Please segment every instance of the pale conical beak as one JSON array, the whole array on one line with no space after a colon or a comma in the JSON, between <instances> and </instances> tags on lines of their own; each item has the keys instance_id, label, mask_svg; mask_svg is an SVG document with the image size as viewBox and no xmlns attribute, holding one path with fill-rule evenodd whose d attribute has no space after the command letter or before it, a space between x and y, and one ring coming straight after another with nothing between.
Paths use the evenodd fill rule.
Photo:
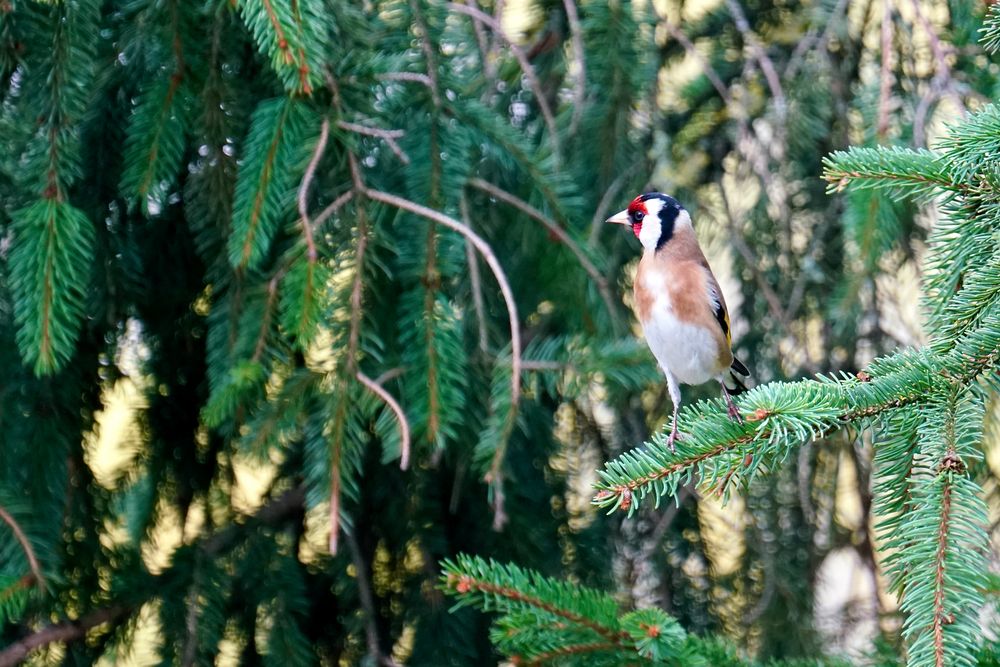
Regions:
<instances>
[{"instance_id":1,"label":"pale conical beak","mask_svg":"<svg viewBox=\"0 0 1000 667\"><path fill-rule=\"evenodd\" d=\"M629 225L630 222L628 214L628 210L626 209L612 216L606 220L607 223L611 223L625 225Z\"/></svg>"}]
</instances>

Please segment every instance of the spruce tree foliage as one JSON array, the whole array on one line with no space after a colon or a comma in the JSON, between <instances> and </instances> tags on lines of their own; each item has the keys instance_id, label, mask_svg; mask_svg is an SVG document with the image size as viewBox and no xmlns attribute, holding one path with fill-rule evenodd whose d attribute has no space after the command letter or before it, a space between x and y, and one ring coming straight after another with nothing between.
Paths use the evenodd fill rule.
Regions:
<instances>
[{"instance_id":1,"label":"spruce tree foliage","mask_svg":"<svg viewBox=\"0 0 1000 667\"><path fill-rule=\"evenodd\" d=\"M867 348L887 351L893 342L877 326L824 332L823 354L781 356L811 317L844 323L878 316L872 286L887 267L871 258L913 231L908 208L858 196L845 211L831 206L818 179L819 157L848 144L851 116L875 126L866 31L831 2L797 5L803 50L781 30L791 9L784 3L727 3L690 22L646 2L530 2L525 35L506 35L498 3L341 0L12 1L0 7L0 192L0 434L0 664L115 661L130 657L149 664L207 664L221 652L240 663L482 665L515 653L546 664L696 657L713 666L817 652L810 626L815 527L799 494L755 484L748 500L760 538L728 580L712 573L694 492L667 523L651 512L624 522L580 503L591 469L645 437L666 412L664 384L617 293L623 266L636 256L632 239L601 230L603 216L652 182L687 201L703 230L726 226L718 203L723 164L760 181L762 194L731 235L750 244L735 260L744 320L756 323L740 340L762 380L851 367ZM927 409L915 401L888 414L929 439L917 453L921 496L965 512L970 472L959 470L943 485L932 458L949 446L939 427L962 420L956 455L968 466L981 406L962 394ZM900 385L942 359L958 358L989 321L978 303L993 296L988 276L942 277L936 291L973 288L938 314L956 347L919 353L884 368ZM828 383L802 390L829 403L822 415L795 413L804 399L777 393L759 439L798 453L779 433L820 433L838 417L840 391ZM953 2L954 80L970 95L992 91L995 75L977 66L974 42L982 18ZM444 589L505 612L492 644L488 618L467 608L450 614L436 563L449 558ZM915 75L892 89L904 105L889 133L907 126L932 78ZM804 457L816 507L829 497L836 472L818 449ZM692 55L669 29L679 27L710 66L682 86L664 85L673 67ZM968 607L981 592L959 575L978 556L973 551L950 562L946 584ZM534 592L550 609L461 585L463 576ZM979 175L975 141L954 147L966 166L946 165L947 182L965 182ZM773 546L795 583L768 594ZM114 435L108 416L121 395L129 397L130 424ZM552 633L537 621L566 622L563 608L600 618ZM732 434L704 404L689 413L723 438ZM781 68L782 96L768 86L760 46ZM908 577L915 562L896 561L903 592L937 583ZM635 602L652 581L668 602L661 611ZM925 637L926 608L910 609L914 647ZM256 467L264 477L262 497L246 496L246 470ZM891 509L912 500L888 483L878 501ZM851 398L870 406L887 397L848 383ZM615 648L566 655L560 647L610 641ZM115 440L121 460L108 466L95 444ZM786 308L776 315L760 284L775 285ZM791 238L796 229L816 230L816 244L801 248ZM458 556L481 553L538 573ZM835 317L826 317L831 286L840 290ZM959 546L978 534L958 531L948 537ZM823 548L852 542L850 535L834 535ZM929 513L905 530L927 531ZM968 633L966 617L944 635ZM765 142L772 121L789 123ZM978 250L993 236L983 225Z\"/></svg>"}]
</instances>

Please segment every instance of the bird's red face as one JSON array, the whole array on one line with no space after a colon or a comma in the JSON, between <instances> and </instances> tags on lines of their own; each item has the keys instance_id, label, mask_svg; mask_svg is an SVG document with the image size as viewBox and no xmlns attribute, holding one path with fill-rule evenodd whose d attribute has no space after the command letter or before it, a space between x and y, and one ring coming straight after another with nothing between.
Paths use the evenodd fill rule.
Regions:
<instances>
[{"instance_id":1,"label":"bird's red face","mask_svg":"<svg viewBox=\"0 0 1000 667\"><path fill-rule=\"evenodd\" d=\"M630 204L627 209L628 218L634 235L638 238L641 232L643 219L648 215L648 210L645 203L640 195L635 198Z\"/></svg>"},{"instance_id":2,"label":"bird's red face","mask_svg":"<svg viewBox=\"0 0 1000 667\"><path fill-rule=\"evenodd\" d=\"M646 251L657 251L672 238L677 227L690 227L690 216L677 200L667 195L657 192L649 192L634 198L626 208L608 219L607 222L629 226Z\"/></svg>"}]
</instances>

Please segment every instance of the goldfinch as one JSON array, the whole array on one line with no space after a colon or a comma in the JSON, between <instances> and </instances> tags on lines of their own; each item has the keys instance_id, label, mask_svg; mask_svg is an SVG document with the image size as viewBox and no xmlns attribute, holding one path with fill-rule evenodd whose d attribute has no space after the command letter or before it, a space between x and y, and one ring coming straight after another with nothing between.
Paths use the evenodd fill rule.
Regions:
<instances>
[{"instance_id":1,"label":"goldfinch","mask_svg":"<svg viewBox=\"0 0 1000 667\"><path fill-rule=\"evenodd\" d=\"M635 306L647 343L665 374L673 407L673 423L668 443L672 451L678 438L677 417L681 401L679 383L694 385L714 379L720 382L730 418L743 421L731 396L747 390L743 380L751 375L746 367L732 353L730 321L722 292L697 241L688 211L674 198L657 191L637 196L626 209L609 218L607 222L631 226L633 232L642 244L643 252L634 281Z\"/></svg>"}]
</instances>

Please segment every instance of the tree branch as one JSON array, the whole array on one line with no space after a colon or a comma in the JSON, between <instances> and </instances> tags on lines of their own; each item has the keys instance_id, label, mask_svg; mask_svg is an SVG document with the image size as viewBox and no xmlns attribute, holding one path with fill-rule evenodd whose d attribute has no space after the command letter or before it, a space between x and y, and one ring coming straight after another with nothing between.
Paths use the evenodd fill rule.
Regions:
<instances>
[{"instance_id":1,"label":"tree branch","mask_svg":"<svg viewBox=\"0 0 1000 667\"><path fill-rule=\"evenodd\" d=\"M0 520L3 520L10 528L25 554L31 572L35 581L43 592L47 589L46 581L40 565L33 548L26 534L11 514L0 504Z\"/></svg>"},{"instance_id":2,"label":"tree branch","mask_svg":"<svg viewBox=\"0 0 1000 667\"><path fill-rule=\"evenodd\" d=\"M45 626L41 629L15 642L0 652L0 667L13 667L26 658L31 651L48 645L55 642L67 642L82 638L93 628L114 621L131 612L133 608L123 605L115 605L110 607L99 609L86 615L75 621L69 620Z\"/></svg>"},{"instance_id":3,"label":"tree branch","mask_svg":"<svg viewBox=\"0 0 1000 667\"><path fill-rule=\"evenodd\" d=\"M563 0L564 7L572 38L574 62L577 70L573 96L574 104L573 112L569 129L569 134L574 135L577 130L584 106L586 94L586 66L582 27L576 5L574 0Z\"/></svg>"},{"instance_id":4,"label":"tree branch","mask_svg":"<svg viewBox=\"0 0 1000 667\"><path fill-rule=\"evenodd\" d=\"M520 381L522 358L522 350L518 316L513 293L505 274L491 247L468 226L440 212L396 195L376 190L367 190L366 195L372 199L421 216L454 230L461 234L476 247L491 269L498 283L507 307L511 334L512 358L512 409L516 409L520 396Z\"/></svg>"},{"instance_id":5,"label":"tree branch","mask_svg":"<svg viewBox=\"0 0 1000 667\"><path fill-rule=\"evenodd\" d=\"M400 468L404 470L408 467L410 455L410 448L411 440L409 423L401 407L394 397L383 387L377 382L358 370L356 377L361 383L384 402L385 402L395 415L399 424L401 443L401 455Z\"/></svg>"},{"instance_id":6,"label":"tree branch","mask_svg":"<svg viewBox=\"0 0 1000 667\"><path fill-rule=\"evenodd\" d=\"M506 203L510 204L532 218L542 223L545 228L564 245L568 247L597 286L607 309L612 319L616 319L617 312L614 305L614 301L607 280L601 274L573 238L557 223L523 200L491 183L479 178L474 178L469 181L471 185Z\"/></svg>"},{"instance_id":7,"label":"tree branch","mask_svg":"<svg viewBox=\"0 0 1000 667\"><path fill-rule=\"evenodd\" d=\"M447 6L453 11L463 14L490 27L494 34L502 37L519 63L528 85L532 90L536 98L540 110L548 130L550 144L557 159L560 154L559 136L557 130L554 116L539 82L538 76L523 50L507 35L499 21L476 8L450 1Z\"/></svg>"}]
</instances>

